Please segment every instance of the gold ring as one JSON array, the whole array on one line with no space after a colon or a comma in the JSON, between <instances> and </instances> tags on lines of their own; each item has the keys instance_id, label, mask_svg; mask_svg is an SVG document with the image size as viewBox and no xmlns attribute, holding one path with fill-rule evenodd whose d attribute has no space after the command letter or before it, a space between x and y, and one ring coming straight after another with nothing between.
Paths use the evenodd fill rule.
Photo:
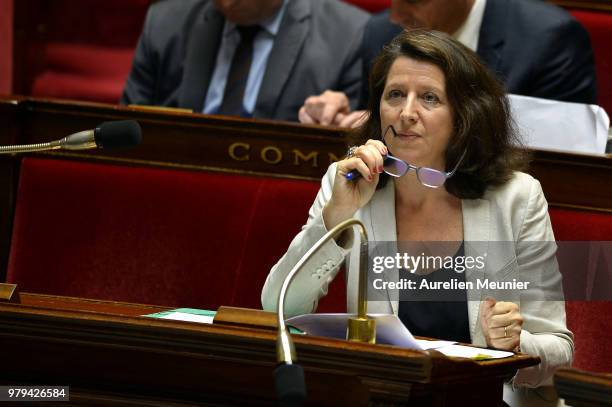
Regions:
<instances>
[{"instance_id":1,"label":"gold ring","mask_svg":"<svg viewBox=\"0 0 612 407\"><path fill-rule=\"evenodd\" d=\"M504 326L504 336L506 339L507 335L507 326Z\"/></svg>"}]
</instances>

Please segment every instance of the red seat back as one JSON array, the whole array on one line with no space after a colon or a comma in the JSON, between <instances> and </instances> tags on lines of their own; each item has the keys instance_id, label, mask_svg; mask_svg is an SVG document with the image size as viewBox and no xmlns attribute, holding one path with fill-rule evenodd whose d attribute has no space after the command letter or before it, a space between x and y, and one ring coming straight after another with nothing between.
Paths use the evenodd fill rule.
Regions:
<instances>
[{"instance_id":1,"label":"red seat back","mask_svg":"<svg viewBox=\"0 0 612 407\"><path fill-rule=\"evenodd\" d=\"M44 0L15 0L15 32L21 33L16 37L15 48L19 50L14 69L15 93L26 95L96 101L117 104L131 67L132 58L151 0L89 0L85 1L55 0L51 2Z\"/></svg>"},{"instance_id":2,"label":"red seat back","mask_svg":"<svg viewBox=\"0 0 612 407\"><path fill-rule=\"evenodd\" d=\"M612 331L612 305L612 301L568 300L566 306L567 326L574 334L575 351L573 366L584 370L608 372L612 372L612 355L609 351L612 347L612 337L605 333ZM601 212L556 208L550 208L549 213L557 241L612 241L612 214ZM578 266L573 272L583 274L596 271L596 275L591 276L593 284L612 287L609 272L612 267L608 265L608 270L604 269L588 270L586 257L583 261L578 261ZM580 278L579 281L585 282L587 278Z\"/></svg>"},{"instance_id":3,"label":"red seat back","mask_svg":"<svg viewBox=\"0 0 612 407\"><path fill-rule=\"evenodd\" d=\"M586 28L589 33L595 57L595 65L597 78L598 100L598 104L604 108L609 115L612 115L612 48L609 41L612 37L612 12L607 12L599 10L570 9L571 14Z\"/></svg>"},{"instance_id":4,"label":"red seat back","mask_svg":"<svg viewBox=\"0 0 612 407\"><path fill-rule=\"evenodd\" d=\"M215 309L222 304L259 308L261 287L271 267L284 252L306 218L308 209L318 189L318 183L283 179L100 164L48 159L25 158L22 163L7 280L19 284L21 291L175 306ZM343 287L339 287L338 297L332 304L344 307Z\"/></svg>"}]
</instances>

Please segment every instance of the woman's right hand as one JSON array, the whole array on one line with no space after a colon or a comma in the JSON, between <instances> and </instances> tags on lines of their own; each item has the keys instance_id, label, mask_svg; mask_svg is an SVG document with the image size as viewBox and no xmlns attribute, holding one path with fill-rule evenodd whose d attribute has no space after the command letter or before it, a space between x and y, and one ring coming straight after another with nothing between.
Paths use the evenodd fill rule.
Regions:
<instances>
[{"instance_id":1,"label":"woman's right hand","mask_svg":"<svg viewBox=\"0 0 612 407\"><path fill-rule=\"evenodd\" d=\"M383 172L383 158L388 152L386 147L380 140L368 140L365 144L357 147L352 157L338 162L331 198L323 210L323 219L328 230L345 220L351 218L357 210L367 204L374 194L379 178L379 174ZM347 180L345 176L352 170L357 170L362 176L356 180Z\"/></svg>"}]
</instances>

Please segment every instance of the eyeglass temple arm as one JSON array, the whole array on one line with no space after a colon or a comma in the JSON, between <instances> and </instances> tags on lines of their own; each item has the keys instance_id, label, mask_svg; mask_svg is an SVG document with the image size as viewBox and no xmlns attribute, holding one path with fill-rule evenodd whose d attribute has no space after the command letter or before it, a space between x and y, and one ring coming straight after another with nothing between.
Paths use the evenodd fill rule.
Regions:
<instances>
[{"instance_id":1,"label":"eyeglass temple arm","mask_svg":"<svg viewBox=\"0 0 612 407\"><path fill-rule=\"evenodd\" d=\"M447 177L451 177L456 172L465 156L467 152L467 148L462 154L457 163L455 167L451 172L447 172L446 175Z\"/></svg>"}]
</instances>

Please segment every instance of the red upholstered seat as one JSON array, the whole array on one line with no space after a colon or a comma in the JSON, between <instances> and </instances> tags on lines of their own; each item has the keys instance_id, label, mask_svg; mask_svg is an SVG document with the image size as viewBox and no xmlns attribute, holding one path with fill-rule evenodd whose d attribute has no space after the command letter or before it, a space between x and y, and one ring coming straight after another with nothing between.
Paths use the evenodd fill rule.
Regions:
<instances>
[{"instance_id":1,"label":"red upholstered seat","mask_svg":"<svg viewBox=\"0 0 612 407\"><path fill-rule=\"evenodd\" d=\"M595 57L595 62L598 85L598 104L604 108L609 115L612 115L612 48L609 41L612 37L612 12L597 11L593 11L581 9L570 9L571 14L586 28L589 33Z\"/></svg>"},{"instance_id":2,"label":"red upholstered seat","mask_svg":"<svg viewBox=\"0 0 612 407\"><path fill-rule=\"evenodd\" d=\"M124 85L129 73L134 52L134 47L112 47L66 43L46 43L43 48L46 63L43 70L36 77L32 85L32 96L50 96L62 98L103 102L114 104L118 103Z\"/></svg>"},{"instance_id":3,"label":"red upholstered seat","mask_svg":"<svg viewBox=\"0 0 612 407\"><path fill-rule=\"evenodd\" d=\"M567 325L574 334L575 350L573 366L579 368L590 371L612 372L612 355L609 351L612 347L612 339L608 333L612 328L612 321L609 316L612 315L612 301L584 301L568 300L566 304ZM549 211L555 235L556 241L612 241L612 214L599 212L557 208L551 208ZM609 275L605 274L600 270L589 270L586 260L579 263L576 273L598 272L592 278L593 284L603 284L612 287Z\"/></svg>"},{"instance_id":4,"label":"red upholstered seat","mask_svg":"<svg viewBox=\"0 0 612 407\"><path fill-rule=\"evenodd\" d=\"M23 60L15 60L19 65L14 68L23 71L23 83L18 81L16 92L34 96L63 98L104 102L117 104L131 67L131 63L136 44L141 32L146 12L151 0L91 0L80 2L69 0L55 0L51 2L43 0L25 0L16 7L16 17L19 22L14 29L29 32L18 37L15 47L24 48Z\"/></svg>"},{"instance_id":5,"label":"red upholstered seat","mask_svg":"<svg viewBox=\"0 0 612 407\"><path fill-rule=\"evenodd\" d=\"M612 214L608 213L583 210L551 207L549 213L555 236L556 241L603 241L612 240Z\"/></svg>"},{"instance_id":6,"label":"red upholstered seat","mask_svg":"<svg viewBox=\"0 0 612 407\"><path fill-rule=\"evenodd\" d=\"M319 186L314 182L200 172L108 165L49 159L25 158L22 164L7 281L19 284L21 291L176 306L216 309L220 304L259 308L261 289L270 268L282 254L307 217L308 208ZM320 310L345 310L344 281L340 277L335 284L339 285Z\"/></svg>"},{"instance_id":7,"label":"red upholstered seat","mask_svg":"<svg viewBox=\"0 0 612 407\"><path fill-rule=\"evenodd\" d=\"M44 46L46 65L43 71L36 77L32 86L32 95L37 96L49 96L72 99L96 101L117 104L124 85L128 76L134 52L134 48L106 47L79 44L61 43L49 43Z\"/></svg>"}]
</instances>

